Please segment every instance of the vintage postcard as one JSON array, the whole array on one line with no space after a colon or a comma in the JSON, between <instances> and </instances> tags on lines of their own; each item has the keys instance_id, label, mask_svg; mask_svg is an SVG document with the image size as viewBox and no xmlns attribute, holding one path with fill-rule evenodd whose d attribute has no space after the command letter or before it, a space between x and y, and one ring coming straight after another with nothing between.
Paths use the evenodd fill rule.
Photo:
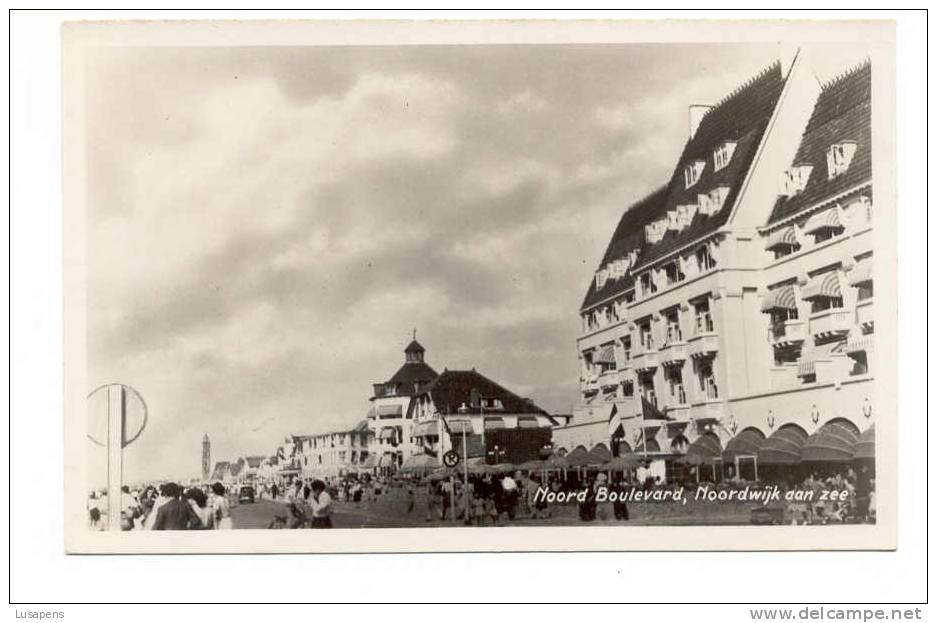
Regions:
<instances>
[{"instance_id":1,"label":"vintage postcard","mask_svg":"<svg viewBox=\"0 0 937 623\"><path fill-rule=\"evenodd\" d=\"M66 549L73 553L891 549L896 546L896 245L894 25L889 22L140 22L68 23L63 30L66 348Z\"/></svg>"}]
</instances>

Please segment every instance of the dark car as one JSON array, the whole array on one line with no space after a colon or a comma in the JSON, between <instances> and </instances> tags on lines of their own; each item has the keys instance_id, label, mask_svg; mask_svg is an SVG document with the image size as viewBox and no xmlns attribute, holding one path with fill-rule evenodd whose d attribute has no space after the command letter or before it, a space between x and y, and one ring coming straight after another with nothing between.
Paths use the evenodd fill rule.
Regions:
<instances>
[{"instance_id":1,"label":"dark car","mask_svg":"<svg viewBox=\"0 0 937 623\"><path fill-rule=\"evenodd\" d=\"M251 486L242 486L239 491L238 499L239 503L255 503L255 489Z\"/></svg>"}]
</instances>

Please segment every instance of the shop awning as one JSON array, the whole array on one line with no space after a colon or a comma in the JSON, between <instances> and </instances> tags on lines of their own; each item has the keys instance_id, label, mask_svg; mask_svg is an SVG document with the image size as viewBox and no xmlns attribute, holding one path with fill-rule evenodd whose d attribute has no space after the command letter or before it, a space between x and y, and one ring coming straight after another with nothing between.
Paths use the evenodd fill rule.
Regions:
<instances>
[{"instance_id":1,"label":"shop awning","mask_svg":"<svg viewBox=\"0 0 937 623\"><path fill-rule=\"evenodd\" d=\"M860 435L854 447L853 460L875 460L875 434L874 425Z\"/></svg>"},{"instance_id":2,"label":"shop awning","mask_svg":"<svg viewBox=\"0 0 937 623\"><path fill-rule=\"evenodd\" d=\"M840 220L838 208L831 208L813 215L805 224L803 229L804 233L809 235L814 234L825 229L842 229L843 226Z\"/></svg>"},{"instance_id":3,"label":"shop awning","mask_svg":"<svg viewBox=\"0 0 937 623\"><path fill-rule=\"evenodd\" d=\"M770 312L776 310L797 310L796 299L793 286L785 285L769 290L766 294L762 301L761 312Z\"/></svg>"},{"instance_id":4,"label":"shop awning","mask_svg":"<svg viewBox=\"0 0 937 623\"><path fill-rule=\"evenodd\" d=\"M615 363L614 346L612 345L605 345L599 350L594 361L596 363L611 364Z\"/></svg>"},{"instance_id":5,"label":"shop awning","mask_svg":"<svg viewBox=\"0 0 937 623\"><path fill-rule=\"evenodd\" d=\"M756 456L766 440L765 436L757 429L749 428L742 431L728 442L722 456L726 462L734 462L737 456Z\"/></svg>"},{"instance_id":6,"label":"shop awning","mask_svg":"<svg viewBox=\"0 0 937 623\"><path fill-rule=\"evenodd\" d=\"M379 438L383 440L391 440L395 439L396 433L394 427L385 427L380 430Z\"/></svg>"},{"instance_id":7,"label":"shop awning","mask_svg":"<svg viewBox=\"0 0 937 623\"><path fill-rule=\"evenodd\" d=\"M378 460L378 466L383 467L387 467L395 465L395 455L391 454L383 454Z\"/></svg>"},{"instance_id":8,"label":"shop awning","mask_svg":"<svg viewBox=\"0 0 937 623\"><path fill-rule=\"evenodd\" d=\"M609 461L602 465L603 468L612 471L619 471L628 470L638 466L642 462L639 456L629 453L625 454L622 454L609 460Z\"/></svg>"},{"instance_id":9,"label":"shop awning","mask_svg":"<svg viewBox=\"0 0 937 623\"><path fill-rule=\"evenodd\" d=\"M678 460L683 463L694 465L699 465L704 464L708 465L713 464L722 460L722 448L721 443L715 434L703 434L690 444L685 455Z\"/></svg>"},{"instance_id":10,"label":"shop awning","mask_svg":"<svg viewBox=\"0 0 937 623\"><path fill-rule=\"evenodd\" d=\"M377 410L377 414L380 416L396 415L398 416L402 415L402 406L398 404L399 405L382 405L378 406Z\"/></svg>"},{"instance_id":11,"label":"shop awning","mask_svg":"<svg viewBox=\"0 0 937 623\"><path fill-rule=\"evenodd\" d=\"M535 428L539 428L540 426L536 416L521 416L517 418L517 427L526 429Z\"/></svg>"},{"instance_id":12,"label":"shop awning","mask_svg":"<svg viewBox=\"0 0 937 623\"><path fill-rule=\"evenodd\" d=\"M784 426L769 437L760 448L757 455L758 464L773 465L788 465L800 463L801 450L807 439L807 433L797 426Z\"/></svg>"},{"instance_id":13,"label":"shop awning","mask_svg":"<svg viewBox=\"0 0 937 623\"><path fill-rule=\"evenodd\" d=\"M568 466L568 462L565 457L555 453L548 458L546 462L550 467L555 468L564 468Z\"/></svg>"},{"instance_id":14,"label":"shop awning","mask_svg":"<svg viewBox=\"0 0 937 623\"><path fill-rule=\"evenodd\" d=\"M847 422L839 421L832 421L825 424L815 433L808 438L802 448L801 461L818 462L846 462L852 460L859 435L854 426Z\"/></svg>"},{"instance_id":15,"label":"shop awning","mask_svg":"<svg viewBox=\"0 0 937 623\"><path fill-rule=\"evenodd\" d=\"M810 300L818 298L838 298L842 296L840 287L838 271L832 270L815 276L802 288L801 295L804 300Z\"/></svg>"},{"instance_id":16,"label":"shop awning","mask_svg":"<svg viewBox=\"0 0 937 623\"><path fill-rule=\"evenodd\" d=\"M446 421L448 429L451 434L473 434L473 427L471 421L465 418L453 418Z\"/></svg>"},{"instance_id":17,"label":"shop awning","mask_svg":"<svg viewBox=\"0 0 937 623\"><path fill-rule=\"evenodd\" d=\"M765 247L766 250L772 250L780 246L792 246L797 244L795 231L793 226L789 226L774 232L768 236Z\"/></svg>"},{"instance_id":18,"label":"shop awning","mask_svg":"<svg viewBox=\"0 0 937 623\"><path fill-rule=\"evenodd\" d=\"M413 428L411 436L417 437L438 436L438 422L434 420L417 423Z\"/></svg>"},{"instance_id":19,"label":"shop awning","mask_svg":"<svg viewBox=\"0 0 937 623\"><path fill-rule=\"evenodd\" d=\"M661 453L660 447L657 441L652 438L647 444L646 453ZM637 456L645 453L645 448L644 443L640 443L635 449L634 452Z\"/></svg>"},{"instance_id":20,"label":"shop awning","mask_svg":"<svg viewBox=\"0 0 937 623\"><path fill-rule=\"evenodd\" d=\"M850 286L858 286L865 283L871 282L873 279L872 257L867 257L858 261L848 275L848 282Z\"/></svg>"},{"instance_id":21,"label":"shop awning","mask_svg":"<svg viewBox=\"0 0 937 623\"><path fill-rule=\"evenodd\" d=\"M505 428L505 424L503 418L499 417L485 417L484 422L484 426L485 430L490 430L501 429Z\"/></svg>"},{"instance_id":22,"label":"shop awning","mask_svg":"<svg viewBox=\"0 0 937 623\"><path fill-rule=\"evenodd\" d=\"M373 454L369 454L366 458L360 465L361 468L370 469L377 466L377 457Z\"/></svg>"},{"instance_id":23,"label":"shop awning","mask_svg":"<svg viewBox=\"0 0 937 623\"><path fill-rule=\"evenodd\" d=\"M598 443L589 452L587 456L590 465L601 465L609 461L612 457L611 453L604 443Z\"/></svg>"},{"instance_id":24,"label":"shop awning","mask_svg":"<svg viewBox=\"0 0 937 623\"><path fill-rule=\"evenodd\" d=\"M568 465L573 466L579 466L586 465L588 461L588 452L584 446L580 445L564 457Z\"/></svg>"}]
</instances>

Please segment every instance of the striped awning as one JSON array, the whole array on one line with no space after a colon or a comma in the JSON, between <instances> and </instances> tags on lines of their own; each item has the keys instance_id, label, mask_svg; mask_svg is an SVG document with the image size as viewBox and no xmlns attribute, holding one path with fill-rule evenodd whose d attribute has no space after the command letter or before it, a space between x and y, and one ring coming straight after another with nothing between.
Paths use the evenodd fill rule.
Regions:
<instances>
[{"instance_id":1,"label":"striped awning","mask_svg":"<svg viewBox=\"0 0 937 623\"><path fill-rule=\"evenodd\" d=\"M433 435L433 436L438 435L438 422L434 420L432 421L420 422L413 427L412 436L415 437L423 437Z\"/></svg>"},{"instance_id":2,"label":"striped awning","mask_svg":"<svg viewBox=\"0 0 937 623\"><path fill-rule=\"evenodd\" d=\"M797 244L795 231L793 226L789 226L774 232L767 237L765 248L767 250L772 250L780 246L792 246Z\"/></svg>"},{"instance_id":3,"label":"striped awning","mask_svg":"<svg viewBox=\"0 0 937 623\"><path fill-rule=\"evenodd\" d=\"M831 208L813 215L804 225L804 234L814 234L825 229L842 229L843 226L840 220L838 208Z\"/></svg>"},{"instance_id":4,"label":"striped awning","mask_svg":"<svg viewBox=\"0 0 937 623\"><path fill-rule=\"evenodd\" d=\"M591 449L587 455L590 465L601 465L609 461L612 457L611 453L604 443L598 443Z\"/></svg>"},{"instance_id":5,"label":"striped awning","mask_svg":"<svg viewBox=\"0 0 937 623\"><path fill-rule=\"evenodd\" d=\"M852 460L859 435L858 430L850 423L843 421L832 421L825 424L815 433L808 438L802 447L801 460L812 462L846 462Z\"/></svg>"},{"instance_id":6,"label":"striped awning","mask_svg":"<svg viewBox=\"0 0 937 623\"><path fill-rule=\"evenodd\" d=\"M727 444L723 454L724 460L728 462L734 462L737 456L756 456L766 440L765 436L759 431L753 428L747 428L731 439Z\"/></svg>"},{"instance_id":7,"label":"striped awning","mask_svg":"<svg viewBox=\"0 0 937 623\"><path fill-rule=\"evenodd\" d=\"M601 348L593 362L597 363L601 363L608 364L615 363L614 346L612 345L607 345L602 347Z\"/></svg>"},{"instance_id":8,"label":"striped awning","mask_svg":"<svg viewBox=\"0 0 937 623\"><path fill-rule=\"evenodd\" d=\"M708 464L713 464L722 460L723 451L718 437L714 434L704 434L699 437L688 447L685 455L679 459L680 462L693 465Z\"/></svg>"},{"instance_id":9,"label":"striped awning","mask_svg":"<svg viewBox=\"0 0 937 623\"><path fill-rule=\"evenodd\" d=\"M800 463L801 451L808 436L800 427L788 425L781 428L764 441L756 456L758 464L788 465Z\"/></svg>"},{"instance_id":10,"label":"striped awning","mask_svg":"<svg viewBox=\"0 0 937 623\"><path fill-rule=\"evenodd\" d=\"M810 300L818 298L837 298L842 297L839 280L838 271L832 270L812 277L802 289L801 295L804 300Z\"/></svg>"},{"instance_id":11,"label":"striped awning","mask_svg":"<svg viewBox=\"0 0 937 623\"><path fill-rule=\"evenodd\" d=\"M874 425L860 435L854 447L853 460L874 460L875 456L875 436Z\"/></svg>"},{"instance_id":12,"label":"striped awning","mask_svg":"<svg viewBox=\"0 0 937 623\"><path fill-rule=\"evenodd\" d=\"M796 298L793 286L785 285L769 290L762 301L761 310L764 313L770 312L774 310L794 310L797 308L796 303Z\"/></svg>"},{"instance_id":13,"label":"striped awning","mask_svg":"<svg viewBox=\"0 0 937 623\"><path fill-rule=\"evenodd\" d=\"M661 453L660 447L657 441L653 439L648 441L646 449L646 453ZM642 443L635 448L634 453L637 454L645 454L645 445Z\"/></svg>"},{"instance_id":14,"label":"striped awning","mask_svg":"<svg viewBox=\"0 0 937 623\"><path fill-rule=\"evenodd\" d=\"M867 257L858 261L848 275L848 282L850 286L858 286L865 283L871 282L873 279L872 257Z\"/></svg>"},{"instance_id":15,"label":"striped awning","mask_svg":"<svg viewBox=\"0 0 937 623\"><path fill-rule=\"evenodd\" d=\"M800 377L815 374L815 363L818 361L830 361L833 354L842 354L846 344L842 341L837 341L817 346L815 346L810 352L805 354L798 365L798 376Z\"/></svg>"},{"instance_id":16,"label":"striped awning","mask_svg":"<svg viewBox=\"0 0 937 623\"><path fill-rule=\"evenodd\" d=\"M450 433L455 434L461 434L465 432L469 434L473 434L473 427L471 421L465 418L454 418L445 420Z\"/></svg>"},{"instance_id":17,"label":"striped awning","mask_svg":"<svg viewBox=\"0 0 937 623\"><path fill-rule=\"evenodd\" d=\"M485 417L484 422L484 426L485 430L501 429L505 428L505 424L503 418L499 417Z\"/></svg>"},{"instance_id":18,"label":"striped awning","mask_svg":"<svg viewBox=\"0 0 937 623\"><path fill-rule=\"evenodd\" d=\"M584 446L580 445L564 457L568 465L574 467L587 465L589 460L588 456L588 452Z\"/></svg>"}]
</instances>

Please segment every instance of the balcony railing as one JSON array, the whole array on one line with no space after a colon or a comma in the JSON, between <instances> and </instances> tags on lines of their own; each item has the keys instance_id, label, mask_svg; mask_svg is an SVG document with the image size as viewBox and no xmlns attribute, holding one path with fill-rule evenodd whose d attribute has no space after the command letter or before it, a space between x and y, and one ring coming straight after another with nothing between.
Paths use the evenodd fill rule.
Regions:
<instances>
[{"instance_id":1,"label":"balcony railing","mask_svg":"<svg viewBox=\"0 0 937 623\"><path fill-rule=\"evenodd\" d=\"M866 333L871 332L874 328L874 312L873 299L869 298L856 303L856 324Z\"/></svg>"},{"instance_id":2,"label":"balcony railing","mask_svg":"<svg viewBox=\"0 0 937 623\"><path fill-rule=\"evenodd\" d=\"M636 354L632 360L635 369L640 370L649 370L657 367L658 363L658 354L656 350L646 350Z\"/></svg>"},{"instance_id":3,"label":"balcony railing","mask_svg":"<svg viewBox=\"0 0 937 623\"><path fill-rule=\"evenodd\" d=\"M812 336L824 337L837 334L849 333L852 323L852 315L849 310L842 308L832 308L810 314L810 332Z\"/></svg>"},{"instance_id":4,"label":"balcony railing","mask_svg":"<svg viewBox=\"0 0 937 623\"><path fill-rule=\"evenodd\" d=\"M783 346L803 342L806 337L806 323L801 320L785 320L773 324L769 331L769 340L772 345L777 346Z\"/></svg>"}]
</instances>

